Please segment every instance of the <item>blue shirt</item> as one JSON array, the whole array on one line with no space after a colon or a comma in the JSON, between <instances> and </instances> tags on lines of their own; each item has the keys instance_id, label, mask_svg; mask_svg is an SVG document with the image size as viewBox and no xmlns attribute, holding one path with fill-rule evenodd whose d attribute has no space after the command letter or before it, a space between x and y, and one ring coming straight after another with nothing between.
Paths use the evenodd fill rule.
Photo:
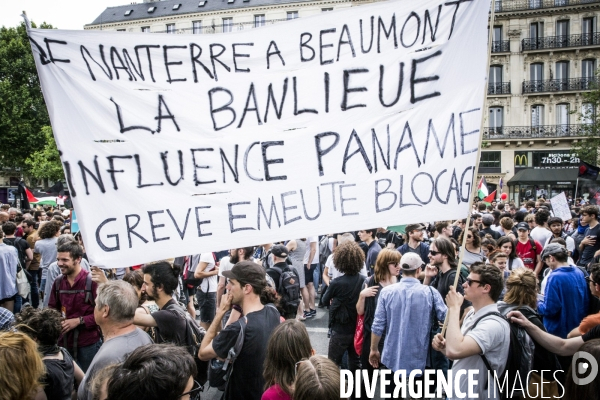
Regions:
<instances>
[{"instance_id":1,"label":"blue shirt","mask_svg":"<svg viewBox=\"0 0 600 400\"><path fill-rule=\"evenodd\" d=\"M569 332L580 324L581 320L587 315L589 304L589 299L588 290L584 274L579 268L572 266L558 267L549 275L544 298L538 301L538 313L543 316L543 322L547 331L552 334L562 338L566 338Z\"/></svg>"},{"instance_id":2,"label":"blue shirt","mask_svg":"<svg viewBox=\"0 0 600 400\"><path fill-rule=\"evenodd\" d=\"M0 300L11 298L13 296L18 292L16 282L18 259L18 253L16 248L0 242Z\"/></svg>"},{"instance_id":3,"label":"blue shirt","mask_svg":"<svg viewBox=\"0 0 600 400\"><path fill-rule=\"evenodd\" d=\"M443 322L447 312L447 308L441 296L437 290L421 284L416 278L407 277L401 279L399 283L387 286L381 290L371 330L375 335L380 336L386 331L386 339L381 360L382 364L393 371L407 370L407 374L414 369L424 370L430 341L430 314L433 305L438 319Z\"/></svg>"},{"instance_id":4,"label":"blue shirt","mask_svg":"<svg viewBox=\"0 0 600 400\"><path fill-rule=\"evenodd\" d=\"M429 262L429 244L424 242L420 242L420 244L414 249L409 246L408 241L397 250L403 255L409 252L417 253L422 259L423 263L428 264Z\"/></svg>"}]
</instances>

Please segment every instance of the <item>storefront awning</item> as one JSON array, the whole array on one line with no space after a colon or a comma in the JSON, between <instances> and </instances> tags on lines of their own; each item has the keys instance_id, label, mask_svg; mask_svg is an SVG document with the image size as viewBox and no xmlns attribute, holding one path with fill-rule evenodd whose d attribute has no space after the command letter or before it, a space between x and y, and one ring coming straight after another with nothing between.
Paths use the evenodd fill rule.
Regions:
<instances>
[{"instance_id":1,"label":"storefront awning","mask_svg":"<svg viewBox=\"0 0 600 400\"><path fill-rule=\"evenodd\" d=\"M565 184L576 184L578 173L578 169L574 168L539 169L527 168L516 173L507 183L510 186L524 184L537 184L542 183Z\"/></svg>"}]
</instances>

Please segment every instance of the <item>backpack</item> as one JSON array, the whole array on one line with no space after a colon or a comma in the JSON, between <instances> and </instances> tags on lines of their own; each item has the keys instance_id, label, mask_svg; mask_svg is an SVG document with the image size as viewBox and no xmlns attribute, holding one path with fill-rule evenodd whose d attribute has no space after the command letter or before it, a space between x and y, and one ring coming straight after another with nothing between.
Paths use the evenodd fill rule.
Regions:
<instances>
[{"instance_id":1,"label":"backpack","mask_svg":"<svg viewBox=\"0 0 600 400\"><path fill-rule=\"evenodd\" d=\"M288 267L283 270L281 268L273 266L271 268L279 273L280 277L278 287L278 292L281 296L281 306L286 313L294 313L297 311L300 301L300 283L298 274L292 269Z\"/></svg>"},{"instance_id":2,"label":"backpack","mask_svg":"<svg viewBox=\"0 0 600 400\"><path fill-rule=\"evenodd\" d=\"M320 240L319 245L319 263L323 265L325 265L326 262L328 258L332 253L329 247L329 236L326 235Z\"/></svg>"},{"instance_id":3,"label":"backpack","mask_svg":"<svg viewBox=\"0 0 600 400\"><path fill-rule=\"evenodd\" d=\"M179 304L169 304L165 309L177 312L180 316L184 318L186 323L186 328L185 343L176 343L177 345L185 347L190 355L193 357L197 367L197 374L195 378L202 386L207 380L207 374L208 362L200 360L198 357L200 346L206 332L197 325Z\"/></svg>"},{"instance_id":4,"label":"backpack","mask_svg":"<svg viewBox=\"0 0 600 400\"><path fill-rule=\"evenodd\" d=\"M91 273L87 273L86 280L85 289L59 290L61 283L64 278L64 274L59 274L55 280L54 284L55 290L55 298L58 303L60 303L60 294L68 294L85 293L85 297L84 302L89 304L95 308L95 300L93 296L92 289L92 277Z\"/></svg>"},{"instance_id":5,"label":"backpack","mask_svg":"<svg viewBox=\"0 0 600 400\"><path fill-rule=\"evenodd\" d=\"M500 399L512 399L510 398L520 399L520 394L526 393L528 385L527 379L529 373L532 369L533 357L535 346L532 340L524 328L516 324L510 323L503 315L498 312L490 312L477 319L470 329L474 329L478 322L491 315L497 316L509 324L510 332L510 341L508 358L502 375L498 378L498 382L504 382L507 376L508 384L504 386L504 390L499 390L501 395ZM493 378L494 371L484 354L480 354L481 357L488 371L488 378ZM516 382L522 382L521 388ZM489 382L486 381L486 391Z\"/></svg>"},{"instance_id":6,"label":"backpack","mask_svg":"<svg viewBox=\"0 0 600 400\"><path fill-rule=\"evenodd\" d=\"M245 316L239 319L241 329L235 342L234 346L229 349L226 359L222 361L216 358L212 359L210 362L208 372L208 378L209 386L218 388L221 391L225 392L231 375L233 370L234 363L241 352L244 343L245 335L245 330L247 322L247 318ZM273 304L270 303L265 305L265 307L270 307L277 310Z\"/></svg>"}]
</instances>

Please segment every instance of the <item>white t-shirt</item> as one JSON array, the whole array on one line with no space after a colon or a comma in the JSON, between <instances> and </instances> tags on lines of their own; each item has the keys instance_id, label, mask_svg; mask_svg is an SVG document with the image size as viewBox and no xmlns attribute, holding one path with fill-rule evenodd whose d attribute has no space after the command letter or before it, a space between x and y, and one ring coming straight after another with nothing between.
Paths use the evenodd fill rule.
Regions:
<instances>
[{"instance_id":1,"label":"white t-shirt","mask_svg":"<svg viewBox=\"0 0 600 400\"><path fill-rule=\"evenodd\" d=\"M334 266L333 259L333 254L331 254L328 258L325 264L325 265L328 269L328 276L330 277L330 281L336 278L344 275L345 274L341 272ZM361 268L360 274L366 276L367 276L367 271L365 263L363 263L362 270Z\"/></svg>"},{"instance_id":2,"label":"white t-shirt","mask_svg":"<svg viewBox=\"0 0 600 400\"><path fill-rule=\"evenodd\" d=\"M552 237L553 235L551 231L543 227L536 226L535 228L531 230L530 235L535 241L537 241L545 247L545 245L548 239Z\"/></svg>"},{"instance_id":3,"label":"white t-shirt","mask_svg":"<svg viewBox=\"0 0 600 400\"><path fill-rule=\"evenodd\" d=\"M563 239L565 240L567 249L570 253L571 254L574 252L575 248L575 242L573 238L569 236L565 236L567 237ZM554 235L551 235L544 244L544 247L548 245L551 240L552 240Z\"/></svg>"},{"instance_id":4,"label":"white t-shirt","mask_svg":"<svg viewBox=\"0 0 600 400\"><path fill-rule=\"evenodd\" d=\"M225 256L221 260L220 259L218 277L223 276L223 271L228 271L232 269L234 264L232 264L230 260L230 256Z\"/></svg>"},{"instance_id":5,"label":"white t-shirt","mask_svg":"<svg viewBox=\"0 0 600 400\"><path fill-rule=\"evenodd\" d=\"M307 264L305 265L312 264L318 264L319 262L319 243L318 236L314 236L312 237L308 237L306 240L306 247L305 254L303 260L303 264ZM313 258L311 262L309 263L308 260L310 253L311 243L316 243L316 250Z\"/></svg>"},{"instance_id":6,"label":"white t-shirt","mask_svg":"<svg viewBox=\"0 0 600 400\"><path fill-rule=\"evenodd\" d=\"M216 274L207 278L204 278L200 286L200 290L205 293L212 292L216 292L217 290L218 278ZM215 269L215 260L212 253L201 253L199 262L204 262L208 264L204 271L205 272L209 272ZM199 268L199 264L196 268L197 269Z\"/></svg>"}]
</instances>

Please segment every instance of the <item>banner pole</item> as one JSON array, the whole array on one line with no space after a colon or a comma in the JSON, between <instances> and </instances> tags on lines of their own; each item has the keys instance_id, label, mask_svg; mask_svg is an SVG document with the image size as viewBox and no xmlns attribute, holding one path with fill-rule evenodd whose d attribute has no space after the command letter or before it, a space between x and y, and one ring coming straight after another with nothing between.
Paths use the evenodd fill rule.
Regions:
<instances>
[{"instance_id":1,"label":"banner pole","mask_svg":"<svg viewBox=\"0 0 600 400\"><path fill-rule=\"evenodd\" d=\"M575 192L573 198L574 204L577 197L578 183L579 178L577 178Z\"/></svg>"},{"instance_id":2,"label":"banner pole","mask_svg":"<svg viewBox=\"0 0 600 400\"><path fill-rule=\"evenodd\" d=\"M487 100L489 81L489 67L491 56L491 50L493 43L493 27L495 12L495 0L492 0L488 31L488 44L487 65L488 73L485 87L482 115L480 127L480 132L483 132L485 116L486 116L485 107ZM471 189L471 194L469 202L468 212L466 222L465 231L469 229L471 218L473 203L477 187L475 183L481 155L481 142L478 148L476 162L475 166L473 183ZM467 234L463 231L463 239L461 245L457 269L453 285L456 288L458 284L461 268L465 250ZM448 309L441 333L442 336L445 336L450 312Z\"/></svg>"}]
</instances>

